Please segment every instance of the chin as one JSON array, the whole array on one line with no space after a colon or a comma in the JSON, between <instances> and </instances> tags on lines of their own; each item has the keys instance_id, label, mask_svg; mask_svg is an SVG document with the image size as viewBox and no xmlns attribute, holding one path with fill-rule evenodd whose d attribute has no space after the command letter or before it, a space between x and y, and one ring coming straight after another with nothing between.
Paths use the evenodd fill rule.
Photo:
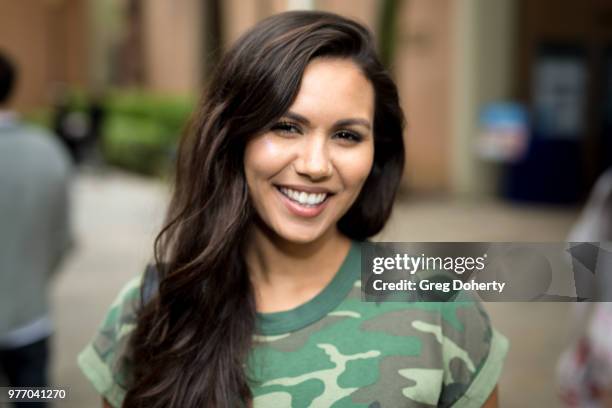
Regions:
<instances>
[{"instance_id":1,"label":"chin","mask_svg":"<svg viewBox=\"0 0 612 408\"><path fill-rule=\"evenodd\" d=\"M281 230L275 230L276 234L281 238L287 241L294 243L305 244L313 242L317 240L322 237L325 233L325 231L318 228L310 228L299 227L289 230L285 227Z\"/></svg>"}]
</instances>

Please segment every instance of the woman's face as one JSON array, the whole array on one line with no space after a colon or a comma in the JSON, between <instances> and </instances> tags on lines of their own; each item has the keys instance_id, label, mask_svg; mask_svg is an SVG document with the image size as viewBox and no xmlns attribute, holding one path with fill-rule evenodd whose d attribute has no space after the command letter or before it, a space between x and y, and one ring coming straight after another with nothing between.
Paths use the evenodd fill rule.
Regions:
<instances>
[{"instance_id":1,"label":"woman's face","mask_svg":"<svg viewBox=\"0 0 612 408\"><path fill-rule=\"evenodd\" d=\"M256 136L247 143L244 160L244 166L251 199L259 216L274 233L285 240L302 243L312 242L336 227L337 222L349 209L357 197L372 167L374 154L373 126L374 108L374 91L370 82L362 73L357 65L348 59L319 58L312 61L305 70L297 97L289 109L270 130Z\"/></svg>"}]
</instances>

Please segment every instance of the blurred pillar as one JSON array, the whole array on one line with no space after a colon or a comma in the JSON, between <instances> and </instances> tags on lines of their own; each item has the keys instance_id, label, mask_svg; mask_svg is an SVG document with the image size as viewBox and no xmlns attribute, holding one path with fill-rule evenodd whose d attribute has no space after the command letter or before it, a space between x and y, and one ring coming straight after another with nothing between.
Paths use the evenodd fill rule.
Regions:
<instances>
[{"instance_id":1,"label":"blurred pillar","mask_svg":"<svg viewBox=\"0 0 612 408\"><path fill-rule=\"evenodd\" d=\"M124 11L126 19L123 34L118 47L118 57L116 61L116 81L119 86L135 86L139 87L145 85L145 72L146 68L144 44L145 39L143 15L146 6L142 0L124 0Z\"/></svg>"},{"instance_id":2,"label":"blurred pillar","mask_svg":"<svg viewBox=\"0 0 612 408\"><path fill-rule=\"evenodd\" d=\"M408 0L383 0L380 7L378 24L378 51L379 57L383 65L392 71L395 60L395 52L397 45L398 23L398 10L399 12Z\"/></svg>"},{"instance_id":3,"label":"blurred pillar","mask_svg":"<svg viewBox=\"0 0 612 408\"><path fill-rule=\"evenodd\" d=\"M206 83L206 78L213 72L222 54L223 40L222 13L222 7L221 0L208 0L203 5L201 12L202 19L204 22L201 36L203 40L202 45L203 63L205 70L202 74L202 78Z\"/></svg>"},{"instance_id":4,"label":"blurred pillar","mask_svg":"<svg viewBox=\"0 0 612 408\"><path fill-rule=\"evenodd\" d=\"M455 0L409 0L400 11L397 37L398 41L394 71L407 121L407 129L405 138L406 148L406 166L403 186L411 190L421 192L436 192L448 190L450 183L450 143L451 94L452 74L454 68L452 56L452 10Z\"/></svg>"},{"instance_id":5,"label":"blurred pillar","mask_svg":"<svg viewBox=\"0 0 612 408\"><path fill-rule=\"evenodd\" d=\"M315 5L315 1L313 0L287 0L288 2L287 9L290 10L310 10L314 9Z\"/></svg>"},{"instance_id":6,"label":"blurred pillar","mask_svg":"<svg viewBox=\"0 0 612 408\"><path fill-rule=\"evenodd\" d=\"M97 91L101 91L106 87L111 85L113 81L115 50L121 39L121 24L119 0L88 0L88 18L90 29L90 37L88 49L88 56L90 63L89 77L92 88Z\"/></svg>"},{"instance_id":7,"label":"blurred pillar","mask_svg":"<svg viewBox=\"0 0 612 408\"><path fill-rule=\"evenodd\" d=\"M474 142L478 132L478 114L481 107L488 102L511 99L515 98L514 65L518 18L517 2L513 0L453 0L453 61L452 82L453 86L452 107L451 152L449 156L452 191L459 194L478 195L493 195L497 192L500 176L500 170L497 166L480 161L475 155Z\"/></svg>"},{"instance_id":8,"label":"blurred pillar","mask_svg":"<svg viewBox=\"0 0 612 408\"><path fill-rule=\"evenodd\" d=\"M157 93L182 94L191 94L198 93L202 82L204 67L202 51L202 37L204 20L203 2L196 0L169 1L165 0L146 0L146 6L143 10L144 56L146 71L146 87Z\"/></svg>"}]
</instances>

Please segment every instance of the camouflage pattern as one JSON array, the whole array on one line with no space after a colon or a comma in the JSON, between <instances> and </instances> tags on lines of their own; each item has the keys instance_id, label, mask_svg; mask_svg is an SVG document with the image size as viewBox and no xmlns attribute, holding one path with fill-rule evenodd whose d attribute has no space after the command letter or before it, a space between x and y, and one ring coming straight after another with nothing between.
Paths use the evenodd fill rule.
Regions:
<instances>
[{"instance_id":1,"label":"camouflage pattern","mask_svg":"<svg viewBox=\"0 0 612 408\"><path fill-rule=\"evenodd\" d=\"M291 333L267 336L256 336L256 344L249 363L253 380L254 407L366 407L370 408L399 407L436 407L465 406L479 407L485 401L497 382L507 347L507 341L490 327L487 315L479 304L473 302L451 303L361 303L360 281L356 281L353 289L342 303L316 323ZM467 392L471 386L477 393Z\"/></svg>"},{"instance_id":2,"label":"camouflage pattern","mask_svg":"<svg viewBox=\"0 0 612 408\"><path fill-rule=\"evenodd\" d=\"M348 283L349 292L329 310L320 309L321 317L316 321L296 330L284 333L268 333L265 326L254 337L254 346L247 366L254 398L253 408L272 407L362 407L366 408L431 407L480 407L497 383L508 345L506 339L491 328L488 318L481 305L475 302L437 303L371 303L362 301L357 269ZM136 307L139 295L139 280L129 284L113 305L96 338L79 356L79 364L94 386L114 406L119 407L129 383L130 361L127 345L128 335L134 327ZM287 318L300 318L288 312Z\"/></svg>"}]
</instances>

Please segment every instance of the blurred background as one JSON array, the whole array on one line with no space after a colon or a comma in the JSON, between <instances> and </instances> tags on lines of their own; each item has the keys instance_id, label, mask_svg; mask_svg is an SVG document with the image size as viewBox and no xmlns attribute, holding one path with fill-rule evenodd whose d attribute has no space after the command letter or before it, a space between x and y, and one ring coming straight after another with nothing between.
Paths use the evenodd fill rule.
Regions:
<instances>
[{"instance_id":1,"label":"blurred background","mask_svg":"<svg viewBox=\"0 0 612 408\"><path fill-rule=\"evenodd\" d=\"M129 278L140 273L151 256L153 238L160 227L169 191L168 176L178 138L219 55L243 32L265 16L291 9L317 9L335 12L364 22L376 35L381 57L397 81L408 124L405 135L407 163L400 198L388 227L376 239L394 241L565 241L598 177L612 165L612 2L605 0L186 0L0 0L0 50L11 57L19 69L19 80L9 106L26 121L48 129L64 144L76 165L72 185L72 221L76 245L50 286L54 332L51 382L70 389L70 399L58 407L98 406L99 399L76 367L76 355L90 339L118 290ZM556 361L569 340L571 305L560 303L504 304L486 304L495 326L511 339L511 349L500 385L501 407L560 406L554 377Z\"/></svg>"}]
</instances>

